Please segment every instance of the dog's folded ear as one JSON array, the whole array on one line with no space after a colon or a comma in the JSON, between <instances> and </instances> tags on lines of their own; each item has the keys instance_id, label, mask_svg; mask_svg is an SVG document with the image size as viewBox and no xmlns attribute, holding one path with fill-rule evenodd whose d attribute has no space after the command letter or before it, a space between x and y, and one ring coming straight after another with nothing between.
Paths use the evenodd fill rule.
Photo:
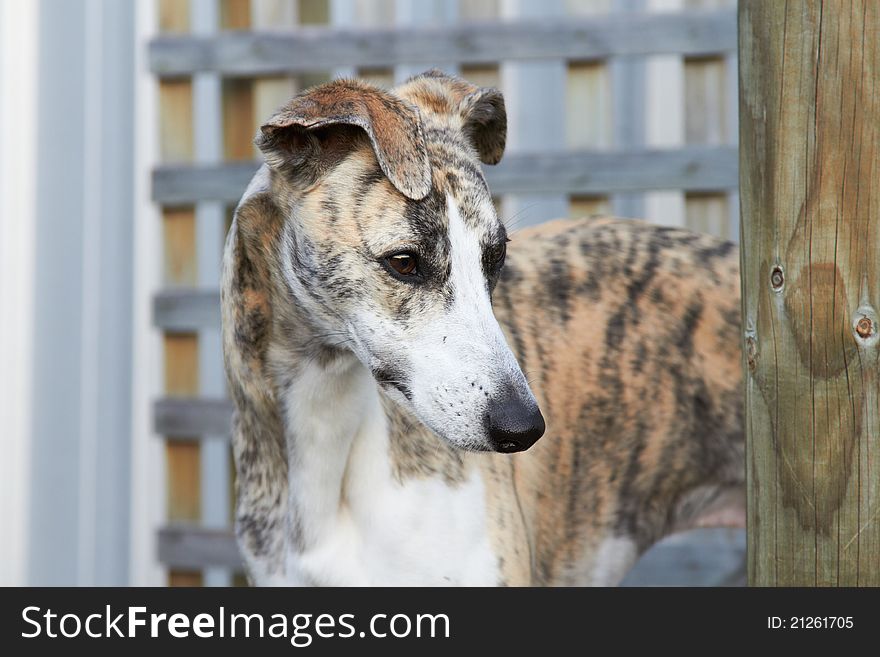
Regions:
<instances>
[{"instance_id":1,"label":"dog's folded ear","mask_svg":"<svg viewBox=\"0 0 880 657\"><path fill-rule=\"evenodd\" d=\"M370 141L381 169L393 186L410 199L418 200L425 197L431 189L431 169L418 109L403 100L372 86L353 80L337 80L313 88L295 97L262 126L255 140L271 169L299 178L309 184L314 183L323 171L350 152L357 132L364 131Z\"/></svg>"},{"instance_id":2,"label":"dog's folded ear","mask_svg":"<svg viewBox=\"0 0 880 657\"><path fill-rule=\"evenodd\" d=\"M503 94L498 89L478 87L460 78L445 73L435 68L410 78L401 90L404 96L412 97L419 105L441 112L459 114L462 124L462 129L476 150L481 162L488 164L497 164L501 159L505 150L507 129L507 116Z\"/></svg>"}]
</instances>

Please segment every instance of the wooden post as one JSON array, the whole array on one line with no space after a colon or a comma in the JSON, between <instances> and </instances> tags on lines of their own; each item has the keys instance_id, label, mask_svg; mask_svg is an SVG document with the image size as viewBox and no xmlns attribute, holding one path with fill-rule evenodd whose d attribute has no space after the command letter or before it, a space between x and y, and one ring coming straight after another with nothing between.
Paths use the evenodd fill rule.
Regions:
<instances>
[{"instance_id":1,"label":"wooden post","mask_svg":"<svg viewBox=\"0 0 880 657\"><path fill-rule=\"evenodd\" d=\"M880 305L880 46L880 5L873 0L777 2L744 0L739 5L740 99L740 182L742 215L744 343L747 442L749 583L753 585L880 585L880 408L878 404L878 309Z\"/></svg>"}]
</instances>

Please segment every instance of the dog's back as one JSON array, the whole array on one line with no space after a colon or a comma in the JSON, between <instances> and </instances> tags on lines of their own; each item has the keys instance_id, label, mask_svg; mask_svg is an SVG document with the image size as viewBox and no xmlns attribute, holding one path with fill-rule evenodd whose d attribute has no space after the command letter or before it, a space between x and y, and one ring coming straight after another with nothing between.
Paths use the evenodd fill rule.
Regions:
<instances>
[{"instance_id":1,"label":"dog's back","mask_svg":"<svg viewBox=\"0 0 880 657\"><path fill-rule=\"evenodd\" d=\"M526 456L514 455L520 494L534 533L535 577L541 583L602 582L604 571L614 580L615 560L630 560L668 532L705 523L740 521L741 488L744 477L738 255L734 244L679 229L654 226L640 221L596 218L576 221L560 220L514 234L506 267L492 298L495 312L546 416L547 434Z\"/></svg>"}]
</instances>

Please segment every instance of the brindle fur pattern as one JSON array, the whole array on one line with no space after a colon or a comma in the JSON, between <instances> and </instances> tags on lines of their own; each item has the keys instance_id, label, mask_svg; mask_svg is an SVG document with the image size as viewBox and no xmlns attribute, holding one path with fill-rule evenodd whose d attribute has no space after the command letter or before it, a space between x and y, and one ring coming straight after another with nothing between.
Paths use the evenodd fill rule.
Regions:
<instances>
[{"instance_id":1,"label":"brindle fur pattern","mask_svg":"<svg viewBox=\"0 0 880 657\"><path fill-rule=\"evenodd\" d=\"M625 536L634 539L641 552L668 533L698 524L715 502L730 504L729 494L742 487L744 458L739 337L738 253L731 243L677 229L654 226L632 220L597 219L554 222L518 234L494 297L494 308L547 418L548 432L527 454L514 456L517 479L535 541L534 582L572 582L566 565L576 563L606 536Z\"/></svg>"},{"instance_id":2,"label":"brindle fur pattern","mask_svg":"<svg viewBox=\"0 0 880 657\"><path fill-rule=\"evenodd\" d=\"M389 429L389 454L396 479L438 478L453 488L476 470L485 483L488 530L498 556L499 584L567 584L584 582L603 540L626 537L642 551L670 532L705 522L714 510L742 505L743 441L740 359L738 257L733 244L681 230L626 220L598 219L553 222L514 234L501 277L486 264L494 310L548 423L545 436L526 453L511 455L462 451L436 436L395 400L409 396L405 361L367 363L383 394ZM269 122L258 138L273 168L263 168L237 212L227 240L222 293L224 354L230 390L236 409L232 440L237 471L236 531L243 551L255 560L282 567L285 550L303 540L295 511L288 502L287 460L297 456L286 435L282 397L305 364L340 368L358 348L349 335L331 328L341 312L362 303L381 304L404 332L448 305L449 245L443 199L454 197L468 225L479 230L481 248L489 255L508 237L501 221L487 222L470 209L492 202L478 163L499 161L505 143L501 95L431 71L389 93L358 83L333 83L323 88L321 103L293 102ZM405 233L426 256L427 284L415 290L378 282L376 256L395 243ZM292 138L305 163L316 158L306 176L284 158ZM278 125L332 124L335 119L349 126L279 133ZM420 179L418 160L428 161L429 178ZM338 118L348 112L361 116L354 122Z\"/></svg>"}]
</instances>

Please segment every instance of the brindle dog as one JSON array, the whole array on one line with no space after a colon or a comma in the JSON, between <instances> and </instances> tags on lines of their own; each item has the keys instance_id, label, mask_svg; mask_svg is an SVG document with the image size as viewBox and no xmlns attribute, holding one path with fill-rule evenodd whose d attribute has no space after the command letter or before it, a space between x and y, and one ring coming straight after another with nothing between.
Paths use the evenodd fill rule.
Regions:
<instances>
[{"instance_id":1,"label":"brindle dog","mask_svg":"<svg viewBox=\"0 0 880 657\"><path fill-rule=\"evenodd\" d=\"M668 533L692 526L742 521L743 448L738 257L733 244L682 230L614 219L551 222L516 234L511 242L496 213L479 164L497 164L505 147L506 117L502 94L432 70L389 92L356 81L338 80L296 96L261 128L256 140L266 159L237 208L226 246L222 291L224 351L230 390L236 407L233 438L237 475L237 534L251 580L257 584L371 585L411 584L544 585L617 583L644 550Z\"/></svg>"}]
</instances>

